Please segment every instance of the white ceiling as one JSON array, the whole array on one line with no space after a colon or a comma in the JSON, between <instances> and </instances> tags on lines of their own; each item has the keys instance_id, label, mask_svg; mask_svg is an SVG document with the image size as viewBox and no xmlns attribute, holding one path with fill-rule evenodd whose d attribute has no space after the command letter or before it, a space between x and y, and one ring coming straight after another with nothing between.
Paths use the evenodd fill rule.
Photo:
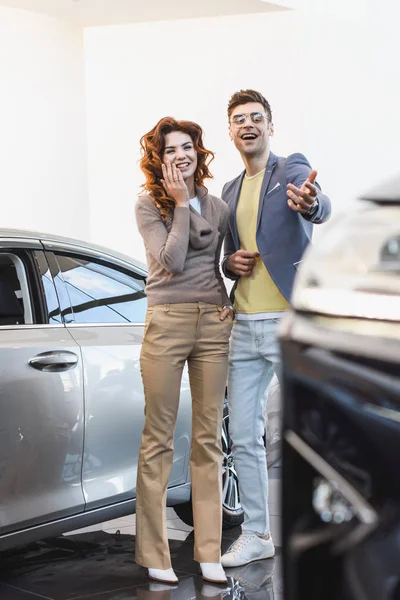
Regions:
<instances>
[{"instance_id":1,"label":"white ceiling","mask_svg":"<svg viewBox=\"0 0 400 600\"><path fill-rule=\"evenodd\" d=\"M188 18L211 17L230 15L254 13L261 13L286 9L282 5L282 0L277 0L276 4L262 0L0 0L0 6L6 6L23 9L44 14L85 26L96 26L138 22L158 21Z\"/></svg>"}]
</instances>

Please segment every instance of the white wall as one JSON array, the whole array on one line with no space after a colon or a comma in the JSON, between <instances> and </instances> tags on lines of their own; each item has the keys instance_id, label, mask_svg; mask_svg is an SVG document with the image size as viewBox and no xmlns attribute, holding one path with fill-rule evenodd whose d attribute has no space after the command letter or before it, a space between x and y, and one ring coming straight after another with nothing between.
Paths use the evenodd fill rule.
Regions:
<instances>
[{"instance_id":1,"label":"white wall","mask_svg":"<svg viewBox=\"0 0 400 600\"><path fill-rule=\"evenodd\" d=\"M272 147L277 154L303 151L319 173L320 184L332 198L336 214L344 209L360 192L397 171L397 142L400 137L400 121L397 117L400 95L393 66L399 54L397 37L388 5L381 5L381 13L373 12L368 0L329 2L307 0L299 10L269 14L89 29L85 30L86 83L87 87L91 229L92 238L143 258L143 249L134 225L133 208L142 177L137 166L140 136L147 131L163 116L170 114L177 118L199 121L206 133L206 144L218 154L213 169L215 180L209 184L210 191L218 194L224 182L236 175L241 168L240 160L227 136L226 105L230 94L240 88L252 87L263 92L272 104L276 132Z\"/></svg>"},{"instance_id":2,"label":"white wall","mask_svg":"<svg viewBox=\"0 0 400 600\"><path fill-rule=\"evenodd\" d=\"M50 18L25 11L0 7L0 166L1 227L28 228L85 238L89 237L89 214L87 176L87 153L85 123L84 88L83 35L82 28Z\"/></svg>"},{"instance_id":3,"label":"white wall","mask_svg":"<svg viewBox=\"0 0 400 600\"><path fill-rule=\"evenodd\" d=\"M0 197L2 201L2 226L35 228L97 241L143 258L142 244L135 227L133 209L142 178L138 165L140 136L167 114L198 121L204 127L206 144L218 154L212 168L216 178L208 184L211 192L218 194L224 182L239 173L241 161L227 135L226 104L231 93L242 87L253 87L263 92L272 104L276 132L272 148L278 155L302 150L319 171L320 182L331 197L337 214L359 193L398 171L397 144L400 137L398 70L395 62L400 54L400 40L396 30L398 8L396 0L383 0L378 13L367 0L338 0L334 3L317 0L298 0L298 10L256 15L94 28L85 30L85 49L82 42L83 32L79 27L36 14L0 7ZM87 116L85 121L84 49L86 74ZM86 134L89 141L89 164L87 173Z\"/></svg>"},{"instance_id":4,"label":"white wall","mask_svg":"<svg viewBox=\"0 0 400 600\"><path fill-rule=\"evenodd\" d=\"M205 130L205 144L217 154L212 167L215 179L207 184L211 192L219 195L223 184L242 170L241 161L228 137L226 106L229 96L240 87L254 87L265 91L272 103L277 127L275 149L282 152L288 147L298 148L300 144L299 129L299 109L290 98L293 85L297 86L300 78L293 68L296 58L296 45L288 44L281 32L284 26L288 34L297 37L292 16L276 13L269 15L247 16L170 22L90 29L85 30L85 50L88 118L89 162L89 178L92 238L143 258L143 249L135 227L133 211L142 176L138 167L140 137L162 117L167 115L199 122ZM243 52L240 44L247 43L250 35L252 42L252 52ZM282 58L279 62L271 60L273 52Z\"/></svg>"},{"instance_id":5,"label":"white wall","mask_svg":"<svg viewBox=\"0 0 400 600\"><path fill-rule=\"evenodd\" d=\"M400 120L399 116L400 95L398 58L400 54L400 38L398 34L399 6L396 0L383 0L378 4L368 0L337 0L333 2L322 2L318 0L304 0L308 6L297 13L299 31L306 32L310 23L315 25L307 42L299 46L299 60L303 69L303 81L308 83L308 90L297 95L301 108L301 131L302 147L320 169L324 186L330 193L336 209L345 209L351 201L370 188L399 172L398 143L400 136ZM310 17L311 13L314 17L314 23Z\"/></svg>"}]
</instances>

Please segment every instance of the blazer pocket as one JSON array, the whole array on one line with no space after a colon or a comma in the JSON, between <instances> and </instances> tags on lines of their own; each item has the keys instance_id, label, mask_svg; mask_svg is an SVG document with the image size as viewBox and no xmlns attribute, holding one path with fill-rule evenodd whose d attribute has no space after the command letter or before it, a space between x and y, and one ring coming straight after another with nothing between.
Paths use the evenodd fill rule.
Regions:
<instances>
[{"instance_id":1,"label":"blazer pocket","mask_svg":"<svg viewBox=\"0 0 400 600\"><path fill-rule=\"evenodd\" d=\"M275 196L281 192L282 192L283 189L282 186L279 185L279 187L273 188L271 191L267 192L267 194L266 198L269 199Z\"/></svg>"}]
</instances>

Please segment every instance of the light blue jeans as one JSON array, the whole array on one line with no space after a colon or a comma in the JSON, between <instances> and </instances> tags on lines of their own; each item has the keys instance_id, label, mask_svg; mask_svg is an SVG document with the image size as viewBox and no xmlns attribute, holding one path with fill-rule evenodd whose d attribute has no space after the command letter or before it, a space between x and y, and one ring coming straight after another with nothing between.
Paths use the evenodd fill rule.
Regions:
<instances>
[{"instance_id":1,"label":"light blue jeans","mask_svg":"<svg viewBox=\"0 0 400 600\"><path fill-rule=\"evenodd\" d=\"M268 504L268 478L266 454L263 439L266 426L266 391L274 373L280 376L280 353L276 335L279 319L265 319L263 320L236 320L233 326L230 345L228 387L230 434L232 439L234 460L239 480L240 499L244 512L243 530L255 531L260 535L266 535L270 530Z\"/></svg>"}]
</instances>

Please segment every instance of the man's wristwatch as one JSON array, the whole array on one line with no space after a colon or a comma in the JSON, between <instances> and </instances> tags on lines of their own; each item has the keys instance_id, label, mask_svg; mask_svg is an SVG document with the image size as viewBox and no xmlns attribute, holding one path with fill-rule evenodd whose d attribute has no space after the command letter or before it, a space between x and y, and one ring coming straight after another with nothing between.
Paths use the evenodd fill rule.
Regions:
<instances>
[{"instance_id":1,"label":"man's wristwatch","mask_svg":"<svg viewBox=\"0 0 400 600\"><path fill-rule=\"evenodd\" d=\"M235 312L234 309L235 308L231 305L225 305L224 304L223 309L229 309L233 311L234 312Z\"/></svg>"},{"instance_id":2,"label":"man's wristwatch","mask_svg":"<svg viewBox=\"0 0 400 600\"><path fill-rule=\"evenodd\" d=\"M303 214L308 217L312 217L317 211L319 207L319 202L317 196L314 202L308 210L308 211Z\"/></svg>"}]
</instances>

